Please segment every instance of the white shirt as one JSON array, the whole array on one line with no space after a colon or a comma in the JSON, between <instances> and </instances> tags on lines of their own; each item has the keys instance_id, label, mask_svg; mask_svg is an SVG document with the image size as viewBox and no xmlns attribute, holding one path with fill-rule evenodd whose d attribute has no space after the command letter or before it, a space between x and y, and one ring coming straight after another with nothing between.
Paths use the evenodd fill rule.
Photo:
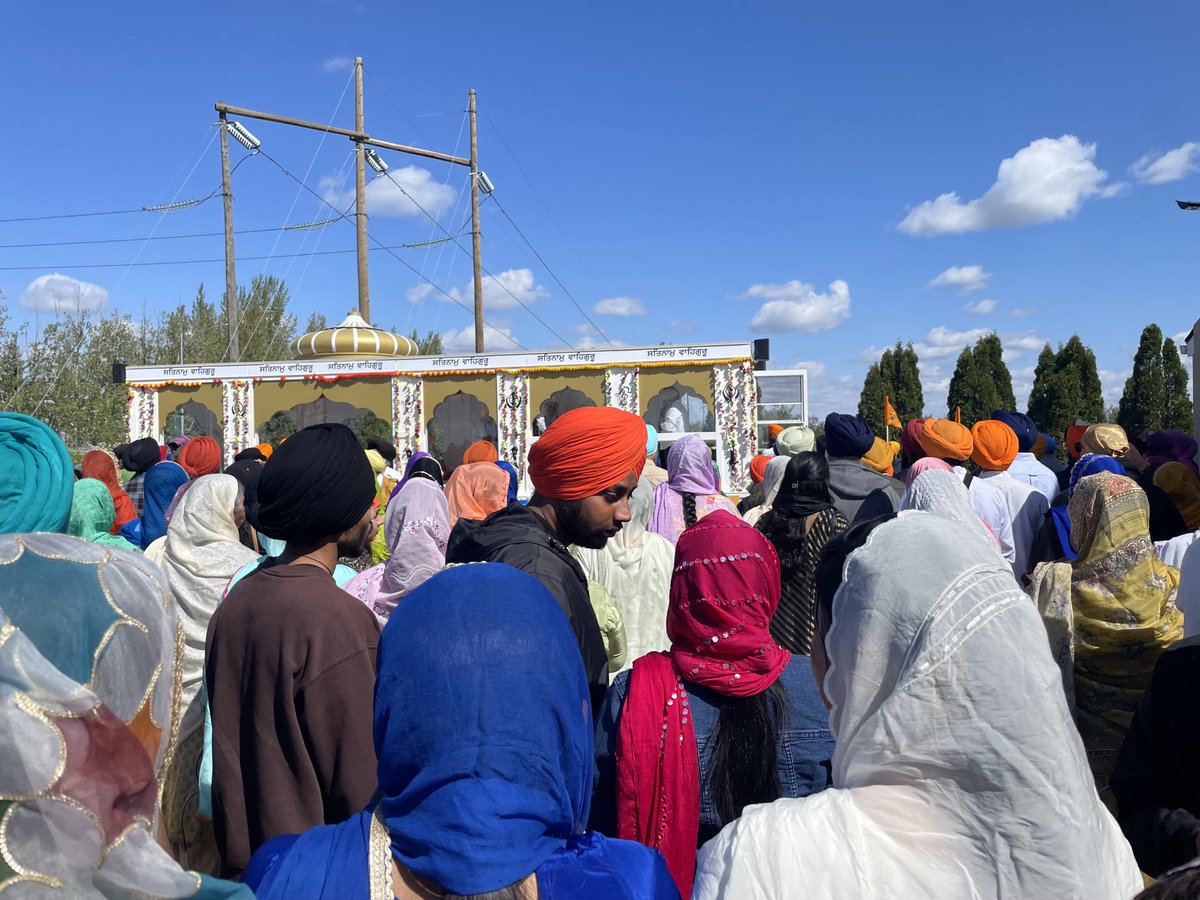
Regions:
<instances>
[{"instance_id":1,"label":"white shirt","mask_svg":"<svg viewBox=\"0 0 1200 900\"><path fill-rule=\"evenodd\" d=\"M1045 496L1048 503L1052 503L1059 492L1059 485L1057 477L1053 471L1039 461L1032 452L1019 452L1007 471L1016 480L1030 485Z\"/></svg>"},{"instance_id":2,"label":"white shirt","mask_svg":"<svg viewBox=\"0 0 1200 900\"><path fill-rule=\"evenodd\" d=\"M994 486L1002 492L1007 503L1011 519L1015 556L1012 562L1014 573L1019 582L1030 571L1029 558L1033 543L1044 520L1049 504L1043 493L1028 484L1014 478L1009 471L984 471L976 473L976 479L983 479L986 484Z\"/></svg>"},{"instance_id":3,"label":"white shirt","mask_svg":"<svg viewBox=\"0 0 1200 900\"><path fill-rule=\"evenodd\" d=\"M1016 556L1014 541L1012 518L1005 495L995 486L976 476L969 485L969 494L971 507L983 522L989 527L999 544L1002 557L1011 565L1015 566ZM960 479L965 479L966 469L956 465L953 470Z\"/></svg>"}]
</instances>

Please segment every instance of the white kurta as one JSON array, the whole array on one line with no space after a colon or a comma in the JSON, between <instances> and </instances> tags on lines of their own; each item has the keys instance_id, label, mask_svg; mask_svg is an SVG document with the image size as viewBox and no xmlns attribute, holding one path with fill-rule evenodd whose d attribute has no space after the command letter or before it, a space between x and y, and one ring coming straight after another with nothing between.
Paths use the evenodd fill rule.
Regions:
<instances>
[{"instance_id":1,"label":"white kurta","mask_svg":"<svg viewBox=\"0 0 1200 900\"><path fill-rule=\"evenodd\" d=\"M1043 493L1031 486L1013 477L1006 471L977 472L976 477L1001 491L1006 500L1012 524L1014 553L1013 570L1019 580L1030 572L1030 555L1033 543L1044 521L1049 504Z\"/></svg>"},{"instance_id":2,"label":"white kurta","mask_svg":"<svg viewBox=\"0 0 1200 900\"><path fill-rule=\"evenodd\" d=\"M1045 496L1048 503L1052 503L1060 490L1057 476L1031 452L1019 452L1008 470L1009 474L1017 480L1030 485Z\"/></svg>"}]
</instances>

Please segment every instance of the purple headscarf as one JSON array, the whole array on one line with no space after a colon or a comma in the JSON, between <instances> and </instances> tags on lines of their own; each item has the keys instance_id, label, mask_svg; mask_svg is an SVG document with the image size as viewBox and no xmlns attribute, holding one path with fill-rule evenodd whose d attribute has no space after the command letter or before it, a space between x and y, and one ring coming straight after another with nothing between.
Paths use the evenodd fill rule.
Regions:
<instances>
[{"instance_id":1,"label":"purple headscarf","mask_svg":"<svg viewBox=\"0 0 1200 900\"><path fill-rule=\"evenodd\" d=\"M388 505L384 526L385 540L391 555L385 563L373 567L354 577L344 586L344 590L362 601L382 619L388 618L400 600L416 587L444 568L447 541L450 532L448 504L443 490L432 479L416 478L409 481Z\"/></svg>"},{"instance_id":2,"label":"purple headscarf","mask_svg":"<svg viewBox=\"0 0 1200 900\"><path fill-rule=\"evenodd\" d=\"M675 542L686 527L682 494L692 494L695 498L698 519L718 509L724 509L737 516L736 507L720 493L719 482L714 470L710 451L706 443L696 435L690 434L675 442L668 453L667 468L669 480L655 489L654 509L647 529Z\"/></svg>"},{"instance_id":3,"label":"purple headscarf","mask_svg":"<svg viewBox=\"0 0 1200 900\"><path fill-rule=\"evenodd\" d=\"M439 473L441 472L441 467L431 455L424 451L415 451L409 459L406 465L403 476L397 484L389 497L389 501L397 496L398 492L409 482L417 468L418 463L425 458L432 461L421 468L428 466L436 466ZM444 485L444 478L438 480L439 487Z\"/></svg>"},{"instance_id":4,"label":"purple headscarf","mask_svg":"<svg viewBox=\"0 0 1200 900\"><path fill-rule=\"evenodd\" d=\"M1198 448L1197 442L1189 435L1179 430L1172 429L1145 435L1146 449L1145 458L1150 465L1157 466L1169 462L1179 462L1187 466L1196 474L1200 475L1195 459Z\"/></svg>"}]
</instances>

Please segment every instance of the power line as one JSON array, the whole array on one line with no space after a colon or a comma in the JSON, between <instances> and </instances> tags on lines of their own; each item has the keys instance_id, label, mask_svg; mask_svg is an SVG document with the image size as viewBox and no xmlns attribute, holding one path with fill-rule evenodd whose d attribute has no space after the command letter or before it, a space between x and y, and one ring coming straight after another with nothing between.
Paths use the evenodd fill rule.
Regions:
<instances>
[{"instance_id":1,"label":"power line","mask_svg":"<svg viewBox=\"0 0 1200 900\"><path fill-rule=\"evenodd\" d=\"M224 262L224 257L217 258L199 258L179 260L166 260L139 262L107 263L60 265L14 266L0 266L0 271L27 271L47 269L88 269L169 266L220 263ZM298 252L290 254L275 254L275 258L284 259L304 258L313 256L336 255L354 253L355 249ZM427 242L417 244L379 245L376 249L394 250L399 249L422 249L428 246ZM238 256L235 260L241 262L270 260L272 255L258 255L254 256Z\"/></svg>"},{"instance_id":2,"label":"power line","mask_svg":"<svg viewBox=\"0 0 1200 900\"><path fill-rule=\"evenodd\" d=\"M157 241L223 237L224 232L204 232L187 234L99 239L11 244L0 244L0 249L23 249L53 247L133 243L144 241ZM244 235L282 231L299 231L304 226L282 226L235 230L234 235ZM336 219L321 223L321 227L334 223Z\"/></svg>"},{"instance_id":3,"label":"power line","mask_svg":"<svg viewBox=\"0 0 1200 900\"><path fill-rule=\"evenodd\" d=\"M615 347L612 341L592 319L558 277L503 206L494 196L494 191L490 194L496 206L513 227L538 260L588 322L605 341Z\"/></svg>"}]
</instances>

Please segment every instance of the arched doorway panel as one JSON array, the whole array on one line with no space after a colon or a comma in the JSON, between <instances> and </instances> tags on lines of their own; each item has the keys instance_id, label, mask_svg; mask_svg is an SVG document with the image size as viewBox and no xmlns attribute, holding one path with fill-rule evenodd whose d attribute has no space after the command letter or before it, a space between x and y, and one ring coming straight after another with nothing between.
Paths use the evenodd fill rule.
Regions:
<instances>
[{"instance_id":1,"label":"arched doorway panel","mask_svg":"<svg viewBox=\"0 0 1200 900\"><path fill-rule=\"evenodd\" d=\"M539 435L560 416L574 409L585 407L595 407L598 403L583 392L571 387L564 387L554 392L539 405L538 411L533 423L533 430L535 435Z\"/></svg>"},{"instance_id":2,"label":"arched doorway panel","mask_svg":"<svg viewBox=\"0 0 1200 900\"><path fill-rule=\"evenodd\" d=\"M487 406L472 394L460 390L447 397L435 406L427 423L428 452L441 461L447 474L462 463L463 454L470 445L480 439L497 443L497 425L495 419L489 415Z\"/></svg>"},{"instance_id":3,"label":"arched doorway panel","mask_svg":"<svg viewBox=\"0 0 1200 900\"><path fill-rule=\"evenodd\" d=\"M173 436L182 434L192 438L204 435L211 437L224 447L223 429L217 415L206 406L194 400L189 400L179 404L164 417L164 432L168 440Z\"/></svg>"},{"instance_id":4,"label":"arched doorway panel","mask_svg":"<svg viewBox=\"0 0 1200 900\"><path fill-rule=\"evenodd\" d=\"M707 400L692 388L677 382L662 389L649 400L643 419L648 424L653 426L662 434L679 434L695 432L710 432L715 430L715 418Z\"/></svg>"}]
</instances>

